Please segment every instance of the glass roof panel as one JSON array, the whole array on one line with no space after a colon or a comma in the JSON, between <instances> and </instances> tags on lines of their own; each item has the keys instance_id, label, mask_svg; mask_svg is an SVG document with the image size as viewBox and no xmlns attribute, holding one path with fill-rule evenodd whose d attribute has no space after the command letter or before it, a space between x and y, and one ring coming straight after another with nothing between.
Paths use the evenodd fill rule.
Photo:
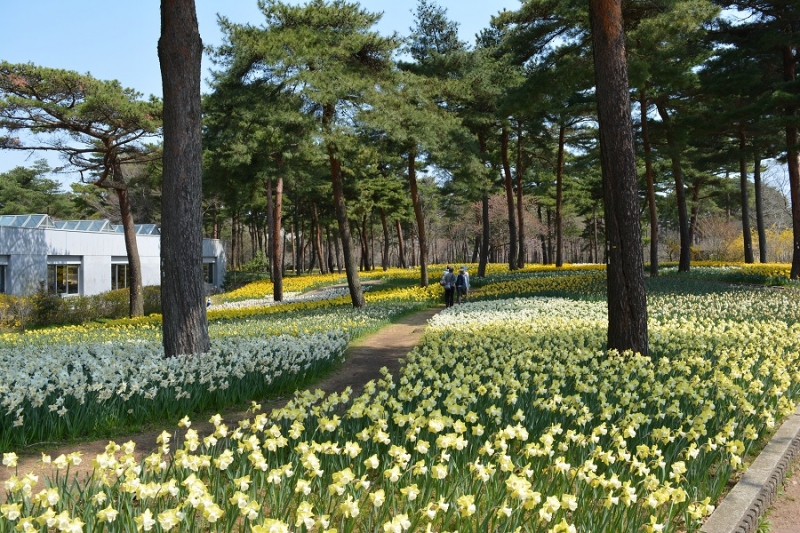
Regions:
<instances>
[{"instance_id":1,"label":"glass roof panel","mask_svg":"<svg viewBox=\"0 0 800 533\"><path fill-rule=\"evenodd\" d=\"M45 214L33 214L31 215L6 215L0 216L0 226L13 227L35 228L42 227L55 227L49 216Z\"/></svg>"}]
</instances>

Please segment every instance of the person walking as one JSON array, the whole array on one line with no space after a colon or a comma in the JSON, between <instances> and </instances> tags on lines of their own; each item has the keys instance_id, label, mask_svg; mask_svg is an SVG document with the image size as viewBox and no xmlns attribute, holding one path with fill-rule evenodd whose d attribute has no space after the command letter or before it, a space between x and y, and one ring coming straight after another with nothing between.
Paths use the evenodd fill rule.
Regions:
<instances>
[{"instance_id":1,"label":"person walking","mask_svg":"<svg viewBox=\"0 0 800 533\"><path fill-rule=\"evenodd\" d=\"M441 278L440 283L444 288L445 307L451 307L453 306L456 278L453 267L452 266L448 266Z\"/></svg>"},{"instance_id":2,"label":"person walking","mask_svg":"<svg viewBox=\"0 0 800 533\"><path fill-rule=\"evenodd\" d=\"M462 266L456 279L455 286L456 289L457 303L461 305L462 300L466 300L466 296L468 291L468 280L465 266Z\"/></svg>"}]
</instances>

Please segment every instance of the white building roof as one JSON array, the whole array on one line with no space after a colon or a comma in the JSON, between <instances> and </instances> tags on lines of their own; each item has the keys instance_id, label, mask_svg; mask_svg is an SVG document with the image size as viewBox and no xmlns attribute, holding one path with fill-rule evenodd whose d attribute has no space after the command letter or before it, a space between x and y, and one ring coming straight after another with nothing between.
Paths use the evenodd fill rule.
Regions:
<instances>
[{"instance_id":1,"label":"white building roof","mask_svg":"<svg viewBox=\"0 0 800 533\"><path fill-rule=\"evenodd\" d=\"M0 226L27 228L52 228L56 227L50 217L45 214L32 214L28 215L0 215Z\"/></svg>"},{"instance_id":2,"label":"white building roof","mask_svg":"<svg viewBox=\"0 0 800 533\"><path fill-rule=\"evenodd\" d=\"M0 215L0 226L37 229L41 228L58 229L72 231L116 233L123 233L123 225L113 225L108 219L96 220L75 220L53 221L49 215L43 214L31 214L29 215ZM160 235L160 230L156 224L137 224L135 227L137 235Z\"/></svg>"}]
</instances>

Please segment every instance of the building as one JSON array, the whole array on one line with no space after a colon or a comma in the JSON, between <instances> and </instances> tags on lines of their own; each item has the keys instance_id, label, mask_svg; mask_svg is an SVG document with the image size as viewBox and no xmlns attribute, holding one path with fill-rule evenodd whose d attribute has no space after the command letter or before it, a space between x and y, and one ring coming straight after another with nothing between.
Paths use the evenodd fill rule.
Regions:
<instances>
[{"instance_id":1,"label":"building","mask_svg":"<svg viewBox=\"0 0 800 533\"><path fill-rule=\"evenodd\" d=\"M43 281L50 293L62 295L91 295L126 287L128 282L128 262L122 226L112 224L106 220L54 221L47 215L0 215L0 292L18 295L28 295L36 291ZM160 285L160 233L157 225L136 225L143 285ZM207 291L219 289L225 276L226 258L222 242L215 239L203 239L203 261Z\"/></svg>"}]
</instances>

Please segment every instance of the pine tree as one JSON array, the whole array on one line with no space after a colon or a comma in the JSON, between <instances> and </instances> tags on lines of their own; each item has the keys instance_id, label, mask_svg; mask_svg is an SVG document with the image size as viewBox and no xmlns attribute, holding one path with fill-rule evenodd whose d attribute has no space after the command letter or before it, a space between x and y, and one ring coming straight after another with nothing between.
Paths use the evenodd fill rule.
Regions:
<instances>
[{"instance_id":1,"label":"pine tree","mask_svg":"<svg viewBox=\"0 0 800 533\"><path fill-rule=\"evenodd\" d=\"M72 71L35 66L31 64L14 64L2 62L0 66L0 132L5 130L6 135L0 137L0 148L18 150L50 150L62 154L70 170L78 171L96 186L113 190L118 198L128 260L130 280L130 316L141 316L144 310L141 271L135 228L128 191L128 172L132 166L147 161L156 152L144 142L160 133L161 103L153 97L146 101L135 90L123 88L117 81L103 81ZM21 138L13 135L21 130L33 135Z\"/></svg>"}]
</instances>

